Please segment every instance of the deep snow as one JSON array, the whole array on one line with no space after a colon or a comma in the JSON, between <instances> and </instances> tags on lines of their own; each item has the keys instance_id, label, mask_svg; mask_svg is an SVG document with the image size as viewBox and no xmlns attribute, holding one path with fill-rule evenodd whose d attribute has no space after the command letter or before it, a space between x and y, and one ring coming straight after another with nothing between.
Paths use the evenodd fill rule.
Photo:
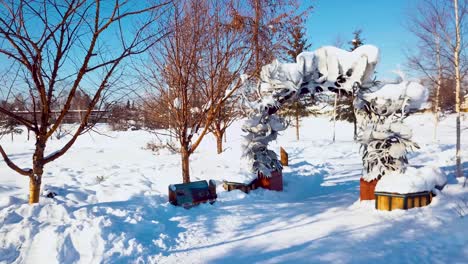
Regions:
<instances>
[{"instance_id":1,"label":"deep snow","mask_svg":"<svg viewBox=\"0 0 468 264\"><path fill-rule=\"evenodd\" d=\"M337 126L337 141L332 144L332 125L326 117L311 117L303 121L300 141L295 141L295 129L290 127L279 136L272 149L282 146L289 152L291 166L284 169L284 193L256 190L247 195L239 191L225 192L220 185L218 189L219 198L214 205L205 204L188 210L174 207L167 202L168 184L181 182L180 157L165 150L156 155L143 147L156 137L144 131L110 132L101 127L107 136L94 133L82 136L65 156L48 166L43 181L44 192L52 191L58 194L53 200L42 195L40 205L27 205L28 180L8 169L4 162L0 160L0 263L292 263L355 263L383 261L390 263L466 263L468 256L468 189L454 179L455 116L449 116L441 121L438 133L439 142L433 142L433 120L431 115L414 115L406 121L413 128L414 140L421 146L420 150L409 155L411 166L437 166L449 176L449 183L428 207L402 211L383 212L375 210L373 202L359 202L359 180L362 168L358 145L352 141L352 124L339 122ZM191 180L206 179L243 181L249 174L241 161L241 121L231 127L227 135L226 151L221 155L216 155L215 140L209 135L191 159ZM29 167L33 144L23 136L16 136L13 143L7 136L0 141L13 160L23 167ZM463 120L462 149L468 144L468 124ZM52 152L65 141L52 140L48 149ZM462 151L465 173L468 166L468 152Z\"/></svg>"}]
</instances>

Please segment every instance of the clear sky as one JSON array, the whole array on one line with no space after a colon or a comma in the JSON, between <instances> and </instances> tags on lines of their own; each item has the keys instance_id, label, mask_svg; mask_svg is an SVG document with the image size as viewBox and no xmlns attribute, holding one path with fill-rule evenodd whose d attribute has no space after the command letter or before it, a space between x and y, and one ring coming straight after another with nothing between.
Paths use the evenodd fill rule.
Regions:
<instances>
[{"instance_id":1,"label":"clear sky","mask_svg":"<svg viewBox=\"0 0 468 264\"><path fill-rule=\"evenodd\" d=\"M415 6L418 0L309 0L303 0L304 3L311 3L314 7L313 11L309 14L306 26L307 38L312 45L310 49L313 50L325 45L335 45L337 37L341 39L344 43L344 48L348 49L350 45L347 42L353 39L353 31L357 29L362 29L362 35L365 44L372 44L376 46L380 49L380 62L376 72L379 79L386 78L392 78L395 76L391 71L396 69L400 66L404 71L404 66L406 62L405 51L406 49L414 46L416 41L414 36L409 31L406 26L411 7Z\"/></svg>"}]
</instances>

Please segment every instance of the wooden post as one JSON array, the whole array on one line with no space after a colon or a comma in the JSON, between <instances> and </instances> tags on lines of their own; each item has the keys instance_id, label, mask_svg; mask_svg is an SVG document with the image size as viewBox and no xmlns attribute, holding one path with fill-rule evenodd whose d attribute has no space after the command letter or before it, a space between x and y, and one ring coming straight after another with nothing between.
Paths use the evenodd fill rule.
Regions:
<instances>
[{"instance_id":1,"label":"wooden post","mask_svg":"<svg viewBox=\"0 0 468 264\"><path fill-rule=\"evenodd\" d=\"M281 146L280 148L280 160L282 165L285 166L289 166L288 163L289 165L288 158L288 154Z\"/></svg>"},{"instance_id":2,"label":"wooden post","mask_svg":"<svg viewBox=\"0 0 468 264\"><path fill-rule=\"evenodd\" d=\"M374 200L375 198L375 188L378 181L377 179L373 180L369 182L365 181L362 177L360 180L360 200Z\"/></svg>"}]
</instances>

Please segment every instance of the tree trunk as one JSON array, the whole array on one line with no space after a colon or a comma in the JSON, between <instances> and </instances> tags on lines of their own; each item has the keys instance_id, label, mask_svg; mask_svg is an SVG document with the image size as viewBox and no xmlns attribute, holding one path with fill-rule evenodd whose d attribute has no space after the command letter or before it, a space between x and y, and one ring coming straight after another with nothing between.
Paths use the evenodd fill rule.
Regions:
<instances>
[{"instance_id":1,"label":"tree trunk","mask_svg":"<svg viewBox=\"0 0 468 264\"><path fill-rule=\"evenodd\" d=\"M40 191L44 165L44 152L46 146L44 136L39 136L36 142L35 151L33 157L33 171L31 177L30 175L29 204L39 203Z\"/></svg>"},{"instance_id":2,"label":"tree trunk","mask_svg":"<svg viewBox=\"0 0 468 264\"><path fill-rule=\"evenodd\" d=\"M456 105L455 109L457 114L456 121L456 177L462 177L463 175L461 165L461 144L460 136L461 138L460 125L460 107L461 103L460 96L461 85L460 62L460 49L461 43L460 28L458 10L458 0L454 0L455 24L456 36L456 40L454 52L455 75L456 87Z\"/></svg>"},{"instance_id":3,"label":"tree trunk","mask_svg":"<svg viewBox=\"0 0 468 264\"><path fill-rule=\"evenodd\" d=\"M183 183L189 183L190 181L189 161L190 154L186 147L182 147L181 150L182 168Z\"/></svg>"},{"instance_id":4,"label":"tree trunk","mask_svg":"<svg viewBox=\"0 0 468 264\"><path fill-rule=\"evenodd\" d=\"M333 142L335 142L336 130L335 132L336 128L336 109L337 105L338 93L335 93L334 107L333 114Z\"/></svg>"},{"instance_id":5,"label":"tree trunk","mask_svg":"<svg viewBox=\"0 0 468 264\"><path fill-rule=\"evenodd\" d=\"M354 115L353 125L354 125L353 140L356 141L357 139L357 122L355 114Z\"/></svg>"},{"instance_id":6,"label":"tree trunk","mask_svg":"<svg viewBox=\"0 0 468 264\"><path fill-rule=\"evenodd\" d=\"M355 95L355 89L353 88L351 104L352 113L353 121L353 140L356 141L357 139L357 120L356 109L354 105Z\"/></svg>"},{"instance_id":7,"label":"tree trunk","mask_svg":"<svg viewBox=\"0 0 468 264\"><path fill-rule=\"evenodd\" d=\"M434 115L435 119L433 139L435 143L437 140L437 131L439 120L439 105L440 89L442 82L442 67L441 63L440 44L440 39L438 35L436 33L435 39L436 37L436 59L438 71L438 74L436 86L436 91L434 107Z\"/></svg>"},{"instance_id":8,"label":"tree trunk","mask_svg":"<svg viewBox=\"0 0 468 264\"><path fill-rule=\"evenodd\" d=\"M41 182L41 178L42 176L35 175L30 177L29 190L29 204L39 203L40 190ZM36 179L36 178L40 180L38 182Z\"/></svg>"},{"instance_id":9,"label":"tree trunk","mask_svg":"<svg viewBox=\"0 0 468 264\"><path fill-rule=\"evenodd\" d=\"M221 154L223 151L223 141L222 143L223 137L223 132L221 131L216 131L215 135L217 143L217 154Z\"/></svg>"},{"instance_id":10,"label":"tree trunk","mask_svg":"<svg viewBox=\"0 0 468 264\"><path fill-rule=\"evenodd\" d=\"M296 121L296 138L298 142L300 138L300 123L299 112L298 114L299 110L296 110L296 117L295 115Z\"/></svg>"},{"instance_id":11,"label":"tree trunk","mask_svg":"<svg viewBox=\"0 0 468 264\"><path fill-rule=\"evenodd\" d=\"M463 176L461 160L461 139L460 130L461 132L460 123L460 112L457 113L456 122L456 165L456 169L457 177L461 177Z\"/></svg>"}]
</instances>

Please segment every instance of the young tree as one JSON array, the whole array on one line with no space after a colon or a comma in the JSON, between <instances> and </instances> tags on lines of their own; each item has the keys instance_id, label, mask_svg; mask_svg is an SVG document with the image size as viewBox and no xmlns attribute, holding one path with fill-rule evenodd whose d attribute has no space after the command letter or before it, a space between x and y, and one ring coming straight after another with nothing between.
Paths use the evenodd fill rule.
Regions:
<instances>
[{"instance_id":1,"label":"young tree","mask_svg":"<svg viewBox=\"0 0 468 264\"><path fill-rule=\"evenodd\" d=\"M223 136L225 139L227 128L232 125L233 122L237 120L240 116L239 105L238 106L239 97L234 96L223 103L218 112L214 117L213 121L210 127L210 132L215 136L217 144L217 154L221 154L223 151Z\"/></svg>"},{"instance_id":2,"label":"young tree","mask_svg":"<svg viewBox=\"0 0 468 264\"><path fill-rule=\"evenodd\" d=\"M298 55L304 51L310 48L311 44L308 44L308 41L305 36L304 20L299 19L298 23L292 26L289 30L290 38L286 40L286 44L283 48L287 55L285 59L290 62L295 62ZM300 140L300 118L308 115L308 112L306 108L311 103L304 98L303 100L299 100L292 102L285 106L284 110L280 112L280 115L294 116L295 120L296 134L296 140Z\"/></svg>"},{"instance_id":3,"label":"young tree","mask_svg":"<svg viewBox=\"0 0 468 264\"><path fill-rule=\"evenodd\" d=\"M461 32L461 22L460 15L465 16L468 10L467 1L464 1L464 5L459 8L459 0L453 0L454 5L453 7L454 11L455 29L455 45L452 43L454 67L455 75L456 88L455 89L456 99L456 103L455 107L457 115L456 120L456 132L457 136L456 145L456 172L457 177L463 177L463 171L461 161L461 131L460 124L461 114L460 110L461 102L461 85L462 81L461 70L461 46L462 40L460 30Z\"/></svg>"},{"instance_id":4,"label":"young tree","mask_svg":"<svg viewBox=\"0 0 468 264\"><path fill-rule=\"evenodd\" d=\"M462 31L462 27L466 24L466 16L468 12L468 1L450 0L439 1L431 0L425 0L419 9L421 12L416 14L418 24L423 29L415 32L420 33L419 39L425 40L422 42L430 47L434 47L432 55L439 53L444 64L451 66L447 68L447 75L454 79L455 83L455 103L454 108L457 115L456 120L456 174L458 178L463 176L462 170L461 157L460 111L462 82L468 73L466 47L467 43L463 40L467 32ZM427 64L419 63L421 70L429 72L426 67ZM440 71L438 66L436 70L438 76ZM443 84L440 80L439 85Z\"/></svg>"},{"instance_id":5,"label":"young tree","mask_svg":"<svg viewBox=\"0 0 468 264\"><path fill-rule=\"evenodd\" d=\"M348 112L351 112L346 116L345 114L344 116L349 122L353 122L353 139L357 141L357 121L356 110L353 103L356 95L354 89L353 90L351 95L351 99L344 103L343 105L348 105L350 109ZM353 40L348 44L351 44L350 51L352 51L361 46L364 44L364 39L361 38L362 29L361 31L360 29L353 32L354 36Z\"/></svg>"},{"instance_id":6,"label":"young tree","mask_svg":"<svg viewBox=\"0 0 468 264\"><path fill-rule=\"evenodd\" d=\"M345 93L335 94L335 107L333 117L334 122L337 120L342 120L353 123L353 139L357 141L357 123L356 110L353 103L355 98L355 92L354 90L349 94ZM354 36L352 40L348 42L350 46L349 50L352 51L360 46L364 45L364 41L361 37L362 30L354 30L353 34Z\"/></svg>"},{"instance_id":7,"label":"young tree","mask_svg":"<svg viewBox=\"0 0 468 264\"><path fill-rule=\"evenodd\" d=\"M430 86L435 86L431 95L434 117L434 129L433 138L435 142L437 138L437 130L439 119L439 112L442 107L441 104L441 90L444 77L447 67L442 66L449 64L441 62L443 59L441 37L442 31L437 20L438 19L436 14L429 12L421 12L420 15L411 15L409 19L409 27L410 29L418 39L418 44L419 54L408 55L408 61L409 67L419 72L421 72L431 81ZM426 3L423 2L418 10L427 10ZM436 63L434 66L434 59Z\"/></svg>"},{"instance_id":8,"label":"young tree","mask_svg":"<svg viewBox=\"0 0 468 264\"><path fill-rule=\"evenodd\" d=\"M364 45L364 39L361 39L361 36L362 30L360 29L353 31L354 38L350 41L347 43L351 45L349 49L351 52L360 46Z\"/></svg>"},{"instance_id":9,"label":"young tree","mask_svg":"<svg viewBox=\"0 0 468 264\"><path fill-rule=\"evenodd\" d=\"M3 54L13 67L18 66L24 74L23 81L19 86L25 93L30 95L31 106L29 110L32 114L32 118L25 118L8 109L0 106L0 113L16 120L34 133L36 141L32 161L32 168L25 169L10 159L6 151L0 145L0 153L8 166L21 175L28 177L30 182L29 203L38 203L44 166L63 156L72 146L78 137L93 124L89 124L91 112L101 101L104 94L121 74L121 65L125 58L144 52L152 42L142 34L154 21L165 2L160 2L147 6L141 4L138 8L128 2L115 1L111 3L102 1L73 0L64 2L50 1L19 1L0 1L0 54ZM63 122L79 89L85 89L91 98L79 126L73 131L72 136L62 147L55 151L47 150L47 144L53 134ZM54 120L53 107L60 95L67 99L63 105L57 106L60 113ZM61 87L67 87L68 92L61 94ZM125 25L133 25L137 28L133 30ZM138 25L134 22L139 17ZM156 31L156 35L161 33Z\"/></svg>"},{"instance_id":10,"label":"young tree","mask_svg":"<svg viewBox=\"0 0 468 264\"><path fill-rule=\"evenodd\" d=\"M150 50L150 64L147 68L148 72L140 71L141 77L153 90L154 96L153 100L161 104L168 114L167 118L158 118L163 122L167 120L168 133L178 139L180 146L183 183L190 182L190 172L189 167L190 157L198 147L204 137L208 132L214 120L230 97L240 86L239 74L246 63L247 54L243 43L245 39L242 32L231 25L231 19L227 9L232 1L203 1L189 0L174 3L175 11L165 18L164 24L172 29L170 35L159 44Z\"/></svg>"}]
</instances>

